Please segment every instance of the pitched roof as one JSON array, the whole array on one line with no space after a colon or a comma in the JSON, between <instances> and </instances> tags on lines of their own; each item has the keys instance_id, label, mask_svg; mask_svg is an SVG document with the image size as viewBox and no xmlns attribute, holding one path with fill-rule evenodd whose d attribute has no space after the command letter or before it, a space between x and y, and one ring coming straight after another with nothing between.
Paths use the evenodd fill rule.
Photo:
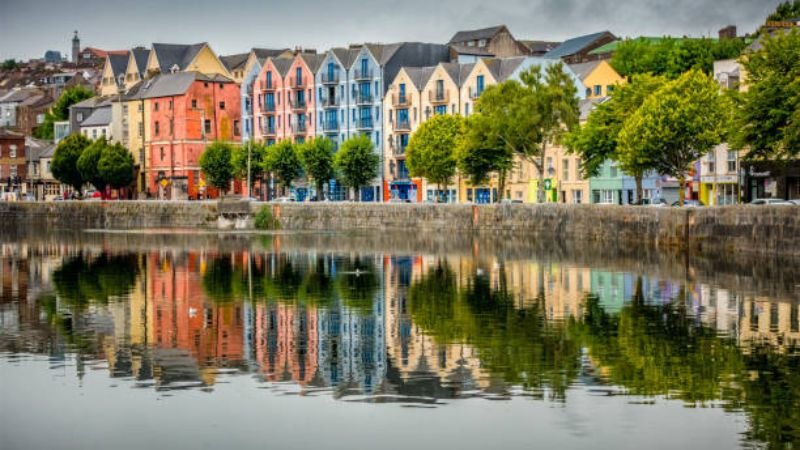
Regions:
<instances>
[{"instance_id":1,"label":"pitched roof","mask_svg":"<svg viewBox=\"0 0 800 450\"><path fill-rule=\"evenodd\" d=\"M21 107L36 107L45 105L53 103L53 100L46 94L43 93L29 97L21 102L19 105Z\"/></svg>"},{"instance_id":2,"label":"pitched roof","mask_svg":"<svg viewBox=\"0 0 800 450\"><path fill-rule=\"evenodd\" d=\"M307 53L302 53L298 56L305 62L309 69L312 73L316 73L325 58L325 54Z\"/></svg>"},{"instance_id":3,"label":"pitched roof","mask_svg":"<svg viewBox=\"0 0 800 450\"><path fill-rule=\"evenodd\" d=\"M544 54L552 50L562 43L558 42L548 41L532 40L521 40L520 42L524 45L529 48L532 53Z\"/></svg>"},{"instance_id":4,"label":"pitched roof","mask_svg":"<svg viewBox=\"0 0 800 450\"><path fill-rule=\"evenodd\" d=\"M12 90L4 96L5 97L0 98L0 103L18 103L23 102L28 99L34 97L42 95L42 91L38 89L32 88L24 88L20 89Z\"/></svg>"},{"instance_id":5,"label":"pitched roof","mask_svg":"<svg viewBox=\"0 0 800 450\"><path fill-rule=\"evenodd\" d=\"M227 70L232 71L239 68L243 67L246 63L250 53L241 53L239 54L234 54L230 55L220 56L220 60L226 68Z\"/></svg>"},{"instance_id":6,"label":"pitched roof","mask_svg":"<svg viewBox=\"0 0 800 450\"><path fill-rule=\"evenodd\" d=\"M403 70L405 70L412 82L418 90L422 89L433 74L436 66L429 66L427 67L404 67Z\"/></svg>"},{"instance_id":7,"label":"pitched roof","mask_svg":"<svg viewBox=\"0 0 800 450\"><path fill-rule=\"evenodd\" d=\"M173 66L177 66L180 70L184 70L200 51L207 44L204 42L190 45L178 44L174 44L154 43L152 48L155 52L161 73L166 73L170 72Z\"/></svg>"},{"instance_id":8,"label":"pitched roof","mask_svg":"<svg viewBox=\"0 0 800 450\"><path fill-rule=\"evenodd\" d=\"M287 74L292 64L293 60L294 59L286 58L270 57L272 58L267 58L271 61L282 77Z\"/></svg>"},{"instance_id":9,"label":"pitched roof","mask_svg":"<svg viewBox=\"0 0 800 450\"><path fill-rule=\"evenodd\" d=\"M399 49L409 43L401 42L400 43L382 44L377 44L371 43L365 44L370 52L380 65L385 65Z\"/></svg>"},{"instance_id":10,"label":"pitched roof","mask_svg":"<svg viewBox=\"0 0 800 450\"><path fill-rule=\"evenodd\" d=\"M110 104L109 99L105 97L97 96L92 97L74 104L68 108L95 108L105 106L106 103Z\"/></svg>"},{"instance_id":11,"label":"pitched roof","mask_svg":"<svg viewBox=\"0 0 800 450\"><path fill-rule=\"evenodd\" d=\"M144 82L143 86L139 88L138 98L144 99L180 95L186 92L193 82L198 81L203 81L224 83L234 82L228 78L218 74L211 75L207 75L196 72L179 72L173 73L160 74L153 78Z\"/></svg>"},{"instance_id":12,"label":"pitched roof","mask_svg":"<svg viewBox=\"0 0 800 450\"><path fill-rule=\"evenodd\" d=\"M549 52L545 56L548 58L560 58L576 54L590 45L606 34L611 34L607 31L599 32L581 36L567 40Z\"/></svg>"},{"instance_id":13,"label":"pitched roof","mask_svg":"<svg viewBox=\"0 0 800 450\"><path fill-rule=\"evenodd\" d=\"M107 57L110 63L112 70L112 72L115 78L120 75L124 75L126 71L129 58L129 54L126 50L126 54L109 54Z\"/></svg>"},{"instance_id":14,"label":"pitched roof","mask_svg":"<svg viewBox=\"0 0 800 450\"><path fill-rule=\"evenodd\" d=\"M576 64L569 64L569 66L578 77L583 81L594 71L594 69L602 63L602 61L598 60L597 61L593 61Z\"/></svg>"},{"instance_id":15,"label":"pitched roof","mask_svg":"<svg viewBox=\"0 0 800 450\"><path fill-rule=\"evenodd\" d=\"M459 43L476 40L485 39L489 39L493 37L501 31L506 28L504 25L495 26L481 29L459 31L450 39L449 43Z\"/></svg>"},{"instance_id":16,"label":"pitched roof","mask_svg":"<svg viewBox=\"0 0 800 450\"><path fill-rule=\"evenodd\" d=\"M131 50L132 51L139 75L142 76L146 70L147 62L149 56L150 50L143 47L137 47Z\"/></svg>"},{"instance_id":17,"label":"pitched roof","mask_svg":"<svg viewBox=\"0 0 800 450\"><path fill-rule=\"evenodd\" d=\"M499 58L485 59L484 62L497 82L502 82L511 77L520 65L525 61L526 57L515 57L511 58Z\"/></svg>"},{"instance_id":18,"label":"pitched roof","mask_svg":"<svg viewBox=\"0 0 800 450\"><path fill-rule=\"evenodd\" d=\"M349 69L352 66L361 50L358 46L353 48L335 48L331 49L331 51L341 63L345 69Z\"/></svg>"},{"instance_id":19,"label":"pitched roof","mask_svg":"<svg viewBox=\"0 0 800 450\"><path fill-rule=\"evenodd\" d=\"M474 46L468 46L455 44L451 44L450 46L452 50L459 54L478 56L491 57L496 55L483 48Z\"/></svg>"},{"instance_id":20,"label":"pitched roof","mask_svg":"<svg viewBox=\"0 0 800 450\"><path fill-rule=\"evenodd\" d=\"M282 49L252 48L252 52L255 53L256 57L262 60L262 61L268 58L273 57L278 57L291 49L286 48Z\"/></svg>"},{"instance_id":21,"label":"pitched roof","mask_svg":"<svg viewBox=\"0 0 800 450\"><path fill-rule=\"evenodd\" d=\"M106 126L111 123L112 117L111 107L101 107L94 110L84 121L80 123L80 127L99 126Z\"/></svg>"},{"instance_id":22,"label":"pitched roof","mask_svg":"<svg viewBox=\"0 0 800 450\"><path fill-rule=\"evenodd\" d=\"M580 121L584 121L587 120L590 114L594 109L597 105L603 103L611 97L596 97L598 98L585 99L579 100Z\"/></svg>"}]
</instances>

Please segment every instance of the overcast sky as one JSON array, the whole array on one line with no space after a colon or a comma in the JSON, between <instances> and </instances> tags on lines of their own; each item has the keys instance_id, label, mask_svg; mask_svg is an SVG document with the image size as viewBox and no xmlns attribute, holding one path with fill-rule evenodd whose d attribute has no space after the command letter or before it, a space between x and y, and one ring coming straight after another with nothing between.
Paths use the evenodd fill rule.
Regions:
<instances>
[{"instance_id":1,"label":"overcast sky","mask_svg":"<svg viewBox=\"0 0 800 450\"><path fill-rule=\"evenodd\" d=\"M781 0L338 0L198 0L182 2L163 0L0 0L0 59L41 57L48 48L69 54L72 31L78 29L82 47L91 46L106 49L124 49L155 42L188 43L207 41L220 54L246 52L252 47L291 47L300 46L322 50L351 43L409 41L446 42L458 30L506 24L518 39L561 40L574 36L608 29L619 36L657 35L716 35L717 30L729 24L737 25L740 33L753 31Z\"/></svg>"}]
</instances>

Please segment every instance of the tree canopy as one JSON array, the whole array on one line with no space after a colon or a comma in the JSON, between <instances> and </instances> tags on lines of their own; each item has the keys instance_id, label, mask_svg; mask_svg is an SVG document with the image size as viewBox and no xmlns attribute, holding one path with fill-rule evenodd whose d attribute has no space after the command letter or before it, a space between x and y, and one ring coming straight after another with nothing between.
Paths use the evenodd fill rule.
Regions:
<instances>
[{"instance_id":1,"label":"tree canopy","mask_svg":"<svg viewBox=\"0 0 800 450\"><path fill-rule=\"evenodd\" d=\"M797 157L800 153L800 31L793 30L790 32L778 33L774 36L764 35L762 48L741 60L747 74L748 90L739 95L737 112L735 116L731 146L738 149L748 147L748 159L783 159Z\"/></svg>"},{"instance_id":2,"label":"tree canopy","mask_svg":"<svg viewBox=\"0 0 800 450\"><path fill-rule=\"evenodd\" d=\"M266 151L266 147L262 144L251 140L233 148L232 156L233 172L234 176L240 178L247 178L248 155L250 159L250 176L251 180L262 177L264 173L263 165L263 161Z\"/></svg>"},{"instance_id":3,"label":"tree canopy","mask_svg":"<svg viewBox=\"0 0 800 450\"><path fill-rule=\"evenodd\" d=\"M299 156L306 174L315 182L318 200L323 200L324 194L323 184L334 177L334 170L333 165L335 150L334 142L325 137L317 137L303 143L299 148Z\"/></svg>"},{"instance_id":4,"label":"tree canopy","mask_svg":"<svg viewBox=\"0 0 800 450\"><path fill-rule=\"evenodd\" d=\"M94 96L94 92L87 88L82 86L75 86L66 89L51 108L45 115L43 123L35 129L34 134L35 138L52 140L54 136L54 122L68 120L69 118L69 107L81 101L85 100Z\"/></svg>"},{"instance_id":5,"label":"tree canopy","mask_svg":"<svg viewBox=\"0 0 800 450\"><path fill-rule=\"evenodd\" d=\"M232 145L222 142L215 142L206 147L200 158L199 163L201 169L210 184L224 192L228 191L234 170L232 159Z\"/></svg>"},{"instance_id":6,"label":"tree canopy","mask_svg":"<svg viewBox=\"0 0 800 450\"><path fill-rule=\"evenodd\" d=\"M296 144L287 139L280 142L267 148L265 157L263 163L264 170L268 172L272 172L282 186L284 190L289 189L295 179L301 176L303 168L297 152Z\"/></svg>"},{"instance_id":7,"label":"tree canopy","mask_svg":"<svg viewBox=\"0 0 800 450\"><path fill-rule=\"evenodd\" d=\"M767 21L780 21L792 19L800 17L800 0L794 0L790 1L786 1L779 4L774 12L767 17Z\"/></svg>"},{"instance_id":8,"label":"tree canopy","mask_svg":"<svg viewBox=\"0 0 800 450\"><path fill-rule=\"evenodd\" d=\"M654 38L640 37L633 39L627 39L619 43L610 62L613 68L621 75L625 77L647 73L665 76L672 79L676 78L690 69L700 70L708 74L713 71L713 63L717 60L738 58L747 45L743 38L724 39L720 40L708 38L676 38L672 37Z\"/></svg>"},{"instance_id":9,"label":"tree canopy","mask_svg":"<svg viewBox=\"0 0 800 450\"><path fill-rule=\"evenodd\" d=\"M435 116L420 125L411 138L406 153L406 161L411 176L418 177L424 177L440 188L449 184L456 171L456 148L461 132L464 119L460 116L446 114Z\"/></svg>"},{"instance_id":10,"label":"tree canopy","mask_svg":"<svg viewBox=\"0 0 800 450\"><path fill-rule=\"evenodd\" d=\"M83 181L92 184L96 190L103 192L107 183L100 174L98 168L98 163L104 150L108 145L105 137L101 137L92 142L89 146L84 149L77 161L77 167Z\"/></svg>"},{"instance_id":11,"label":"tree canopy","mask_svg":"<svg viewBox=\"0 0 800 450\"><path fill-rule=\"evenodd\" d=\"M380 156L375 152L370 136L362 134L348 139L343 143L334 158L334 168L345 185L353 188L356 192L357 198L360 198L360 188L367 184L378 176L379 172Z\"/></svg>"},{"instance_id":12,"label":"tree canopy","mask_svg":"<svg viewBox=\"0 0 800 450\"><path fill-rule=\"evenodd\" d=\"M128 187L134 181L134 163L132 154L123 146L119 142L112 145L106 145L97 164L97 169L100 176L108 185L115 189Z\"/></svg>"},{"instance_id":13,"label":"tree canopy","mask_svg":"<svg viewBox=\"0 0 800 450\"><path fill-rule=\"evenodd\" d=\"M60 141L55 151L51 165L51 171L54 177L62 183L72 186L76 191L80 191L84 181L77 164L82 152L92 143L85 136L76 133L68 136L64 139Z\"/></svg>"}]
</instances>

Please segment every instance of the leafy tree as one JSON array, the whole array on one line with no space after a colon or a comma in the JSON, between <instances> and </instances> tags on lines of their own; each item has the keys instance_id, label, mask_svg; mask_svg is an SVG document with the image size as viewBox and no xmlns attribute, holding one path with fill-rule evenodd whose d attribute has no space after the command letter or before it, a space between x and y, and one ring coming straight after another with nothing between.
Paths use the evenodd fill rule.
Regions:
<instances>
[{"instance_id":1,"label":"leafy tree","mask_svg":"<svg viewBox=\"0 0 800 450\"><path fill-rule=\"evenodd\" d=\"M786 1L779 4L775 11L767 17L767 21L781 21L795 18L800 17L800 0L794 0L790 1Z\"/></svg>"},{"instance_id":2,"label":"leafy tree","mask_svg":"<svg viewBox=\"0 0 800 450\"><path fill-rule=\"evenodd\" d=\"M597 175L602 164L607 160L618 161L622 170L634 177L636 184L637 199L642 199L642 179L645 173L653 168L652 164L641 152L635 153L629 152L622 156L618 151L618 135L626 120L639 109L646 99L666 83L666 77L646 74L634 76L630 83L617 87L608 101L598 104L590 114L585 124L568 135L566 143L569 150L580 155L582 162L581 170L586 178Z\"/></svg>"},{"instance_id":3,"label":"leafy tree","mask_svg":"<svg viewBox=\"0 0 800 450\"><path fill-rule=\"evenodd\" d=\"M276 176L284 191L284 195L291 186L293 180L301 176L303 167L296 149L296 145L289 140L284 140L277 144L269 147L268 146L263 163L264 171L271 172Z\"/></svg>"},{"instance_id":4,"label":"leafy tree","mask_svg":"<svg viewBox=\"0 0 800 450\"><path fill-rule=\"evenodd\" d=\"M306 174L315 182L316 186L318 200L324 200L324 183L334 177L334 172L333 163L335 151L334 144L331 140L325 137L316 137L300 145L298 152Z\"/></svg>"},{"instance_id":5,"label":"leafy tree","mask_svg":"<svg viewBox=\"0 0 800 450\"><path fill-rule=\"evenodd\" d=\"M445 186L449 184L456 171L456 160L455 149L461 134L461 130L464 119L460 116L444 114L446 115L437 115L422 124L411 137L406 153L406 161L411 175L417 177L424 177L436 185L439 191Z\"/></svg>"},{"instance_id":6,"label":"leafy tree","mask_svg":"<svg viewBox=\"0 0 800 450\"><path fill-rule=\"evenodd\" d=\"M234 169L233 173L235 178L247 179L248 171L248 158L249 156L250 174L250 181L257 179L263 179L265 174L263 166L263 162L266 151L266 147L262 144L251 140L233 148L232 158L232 162ZM248 185L248 192L250 192L250 188Z\"/></svg>"},{"instance_id":7,"label":"leafy tree","mask_svg":"<svg viewBox=\"0 0 800 450\"><path fill-rule=\"evenodd\" d=\"M54 122L68 120L69 118L69 107L81 101L85 100L94 96L94 92L83 86L76 86L64 90L60 97L46 114L43 123L35 129L34 136L40 139L52 140L54 136Z\"/></svg>"},{"instance_id":8,"label":"leafy tree","mask_svg":"<svg viewBox=\"0 0 800 450\"><path fill-rule=\"evenodd\" d=\"M104 150L108 145L104 136L92 142L81 154L77 162L77 167L83 180L93 185L96 190L103 192L107 183L100 174L98 168L98 163Z\"/></svg>"},{"instance_id":9,"label":"leafy tree","mask_svg":"<svg viewBox=\"0 0 800 450\"><path fill-rule=\"evenodd\" d=\"M613 68L621 75L629 78L634 75L648 73L656 75L663 75L671 79L676 78L690 69L698 69L708 74L713 71L713 62L717 60L738 58L746 46L744 38L738 38L718 40L707 38L675 38L671 37L655 38L640 37L633 39L626 39L618 45L610 62Z\"/></svg>"},{"instance_id":10,"label":"leafy tree","mask_svg":"<svg viewBox=\"0 0 800 450\"><path fill-rule=\"evenodd\" d=\"M377 275L378 269L371 261L355 256L342 261L335 278L333 282L337 293L342 300L344 304L358 312L363 313L371 311L379 292L380 286L380 282Z\"/></svg>"},{"instance_id":11,"label":"leafy tree","mask_svg":"<svg viewBox=\"0 0 800 450\"><path fill-rule=\"evenodd\" d=\"M800 81L800 31L793 30L787 33L778 33L775 37L763 36L763 47L758 51L749 54L741 60L747 74L748 90L740 94L740 100L734 120L734 131L731 146L738 149L749 147L748 159L780 159L796 157L800 152Z\"/></svg>"},{"instance_id":12,"label":"leafy tree","mask_svg":"<svg viewBox=\"0 0 800 450\"><path fill-rule=\"evenodd\" d=\"M17 61L13 59L7 59L2 62L0 69L5 71L9 71L17 69L19 65Z\"/></svg>"},{"instance_id":13,"label":"leafy tree","mask_svg":"<svg viewBox=\"0 0 800 450\"><path fill-rule=\"evenodd\" d=\"M202 154L199 161L200 168L207 178L210 184L224 192L228 191L234 170L232 160L232 156L233 150L230 144L222 142L214 142L207 147Z\"/></svg>"},{"instance_id":14,"label":"leafy tree","mask_svg":"<svg viewBox=\"0 0 800 450\"><path fill-rule=\"evenodd\" d=\"M81 187L85 181L82 177L77 165L79 159L82 153L91 143L89 139L82 135L78 134L73 134L60 141L55 151L51 167L51 171L54 177L62 183L72 186L76 191L80 191Z\"/></svg>"},{"instance_id":15,"label":"leafy tree","mask_svg":"<svg viewBox=\"0 0 800 450\"><path fill-rule=\"evenodd\" d=\"M345 185L351 187L356 191L356 198L360 200L360 188L365 185L378 176L378 170L380 162L380 158L375 152L370 137L363 134L350 138L344 142L334 158L334 168L339 175Z\"/></svg>"},{"instance_id":16,"label":"leafy tree","mask_svg":"<svg viewBox=\"0 0 800 450\"><path fill-rule=\"evenodd\" d=\"M619 134L620 152L621 158L627 158L626 152L633 158L640 156L652 162L655 169L662 173L676 177L680 183L681 194L678 201L682 207L687 172L695 161L722 141L727 125L729 103L720 92L719 87L714 80L698 70L691 70L679 78L668 83L645 100L642 106L627 120Z\"/></svg>"},{"instance_id":17,"label":"leafy tree","mask_svg":"<svg viewBox=\"0 0 800 450\"><path fill-rule=\"evenodd\" d=\"M466 119L463 128L463 134L456 149L457 164L458 168L468 179L473 186L479 186L488 182L491 174L496 173L499 179L499 189L503 192L507 173L512 169L514 154L512 148L504 143L499 136L491 118L481 113L476 113ZM481 95L486 95L488 90Z\"/></svg>"},{"instance_id":18,"label":"leafy tree","mask_svg":"<svg viewBox=\"0 0 800 450\"><path fill-rule=\"evenodd\" d=\"M114 189L118 189L130 186L134 179L134 163L132 154L124 147L121 144L117 143L112 145L107 145L103 150L100 158L97 164L97 169L101 178Z\"/></svg>"}]
</instances>

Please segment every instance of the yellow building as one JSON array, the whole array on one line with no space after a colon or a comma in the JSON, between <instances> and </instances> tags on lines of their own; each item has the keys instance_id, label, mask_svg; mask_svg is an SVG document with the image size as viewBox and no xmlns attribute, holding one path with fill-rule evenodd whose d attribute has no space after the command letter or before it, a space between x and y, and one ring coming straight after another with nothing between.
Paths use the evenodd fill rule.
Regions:
<instances>
[{"instance_id":1,"label":"yellow building","mask_svg":"<svg viewBox=\"0 0 800 450\"><path fill-rule=\"evenodd\" d=\"M220 56L220 60L232 76L232 79L238 84L242 84L246 76L250 71L255 63L270 57L277 58L292 58L294 55L290 49L276 49L254 48L250 52L246 53Z\"/></svg>"},{"instance_id":2,"label":"yellow building","mask_svg":"<svg viewBox=\"0 0 800 450\"><path fill-rule=\"evenodd\" d=\"M219 58L206 43L190 44L192 45L154 43L149 54L146 67L147 77L153 76L159 73L171 73L183 71L190 72L198 72L209 75L219 74L229 78L233 77Z\"/></svg>"},{"instance_id":3,"label":"yellow building","mask_svg":"<svg viewBox=\"0 0 800 450\"><path fill-rule=\"evenodd\" d=\"M620 85L625 83L625 79L611 67L607 60L594 61L568 65L582 82L585 93L585 98L591 99L605 97L609 96L615 86Z\"/></svg>"}]
</instances>

